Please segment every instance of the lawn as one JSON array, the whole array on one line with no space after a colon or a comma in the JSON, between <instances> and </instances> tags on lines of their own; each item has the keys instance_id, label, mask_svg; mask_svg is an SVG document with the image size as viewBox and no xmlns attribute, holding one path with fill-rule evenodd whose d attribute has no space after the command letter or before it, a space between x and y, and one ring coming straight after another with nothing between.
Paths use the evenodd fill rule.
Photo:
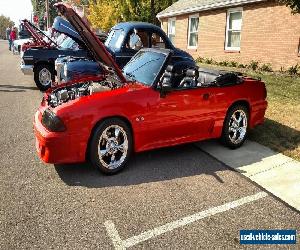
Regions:
<instances>
[{"instance_id":1,"label":"lawn","mask_svg":"<svg viewBox=\"0 0 300 250\"><path fill-rule=\"evenodd\" d=\"M255 72L250 70L215 66L216 65L198 64L202 67L205 67L222 69L242 72L247 75L261 78L266 84L268 95L267 99L269 104L267 110L265 123L250 131L249 139L256 141L278 152L282 153L299 161L300 161L300 77L292 76L285 74L277 73Z\"/></svg>"}]
</instances>

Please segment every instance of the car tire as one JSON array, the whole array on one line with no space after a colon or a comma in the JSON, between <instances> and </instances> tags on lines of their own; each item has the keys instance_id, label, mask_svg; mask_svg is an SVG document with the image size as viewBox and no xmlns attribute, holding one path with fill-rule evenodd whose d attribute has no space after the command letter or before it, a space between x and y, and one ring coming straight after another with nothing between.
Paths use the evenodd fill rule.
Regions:
<instances>
[{"instance_id":1,"label":"car tire","mask_svg":"<svg viewBox=\"0 0 300 250\"><path fill-rule=\"evenodd\" d=\"M245 141L248 134L249 120L249 112L247 108L243 105L236 105L232 107L231 107L227 113L223 126L221 141L224 145L232 149L234 149L238 148L243 145L244 141Z\"/></svg>"},{"instance_id":2,"label":"car tire","mask_svg":"<svg viewBox=\"0 0 300 250\"><path fill-rule=\"evenodd\" d=\"M36 85L41 91L45 91L51 87L52 81L54 81L54 71L49 65L45 64L37 64L39 65L35 66L34 75L34 80L36 84Z\"/></svg>"},{"instance_id":3,"label":"car tire","mask_svg":"<svg viewBox=\"0 0 300 250\"><path fill-rule=\"evenodd\" d=\"M125 166L131 154L133 146L131 129L128 126L123 120L116 118L112 118L103 121L95 130L91 141L90 148L90 159L92 164L103 173L110 175L114 174L122 170Z\"/></svg>"}]
</instances>

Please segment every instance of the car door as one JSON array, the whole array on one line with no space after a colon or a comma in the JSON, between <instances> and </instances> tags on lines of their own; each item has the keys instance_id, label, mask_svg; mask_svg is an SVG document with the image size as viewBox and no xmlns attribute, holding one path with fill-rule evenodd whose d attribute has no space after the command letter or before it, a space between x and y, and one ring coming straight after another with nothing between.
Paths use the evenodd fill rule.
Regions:
<instances>
[{"instance_id":1,"label":"car door","mask_svg":"<svg viewBox=\"0 0 300 250\"><path fill-rule=\"evenodd\" d=\"M214 110L211 105L214 101L214 96L213 92L210 92L209 88L195 88L193 89L183 89L173 90L164 97L161 97L158 91L154 90L152 91L156 91L156 97L154 98L152 103L148 103L148 118L147 116L148 135L151 139L152 143L159 145L170 144L174 143L200 139L209 137L209 135L212 130L214 122Z\"/></svg>"}]
</instances>

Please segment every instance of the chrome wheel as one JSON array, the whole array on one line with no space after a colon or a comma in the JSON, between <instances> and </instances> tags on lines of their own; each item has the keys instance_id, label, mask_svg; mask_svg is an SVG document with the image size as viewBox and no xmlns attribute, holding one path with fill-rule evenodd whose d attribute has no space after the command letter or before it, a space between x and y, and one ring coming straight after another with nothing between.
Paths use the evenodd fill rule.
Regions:
<instances>
[{"instance_id":1,"label":"chrome wheel","mask_svg":"<svg viewBox=\"0 0 300 250\"><path fill-rule=\"evenodd\" d=\"M127 155L128 147L128 140L127 135L125 131L121 126L117 125L110 125L104 130L100 136L98 147L98 153L99 159L102 165L106 168L111 170L120 167L125 160Z\"/></svg>"},{"instance_id":2,"label":"chrome wheel","mask_svg":"<svg viewBox=\"0 0 300 250\"><path fill-rule=\"evenodd\" d=\"M52 76L50 71L46 68L42 68L44 69L40 70L39 75L39 82L42 84L40 85L47 86L50 84L51 84L52 80Z\"/></svg>"},{"instance_id":3,"label":"chrome wheel","mask_svg":"<svg viewBox=\"0 0 300 250\"><path fill-rule=\"evenodd\" d=\"M232 115L229 121L229 137L230 141L234 144L238 144L244 140L247 130L247 117L246 113L242 110L236 110Z\"/></svg>"}]
</instances>

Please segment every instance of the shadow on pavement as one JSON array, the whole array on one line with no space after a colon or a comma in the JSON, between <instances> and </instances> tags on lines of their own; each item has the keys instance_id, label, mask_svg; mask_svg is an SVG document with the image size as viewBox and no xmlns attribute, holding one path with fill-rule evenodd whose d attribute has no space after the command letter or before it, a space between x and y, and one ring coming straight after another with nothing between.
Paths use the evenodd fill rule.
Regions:
<instances>
[{"instance_id":1,"label":"shadow on pavement","mask_svg":"<svg viewBox=\"0 0 300 250\"><path fill-rule=\"evenodd\" d=\"M55 165L55 169L60 177L67 185L74 186L83 186L91 188L97 188L113 186L120 186L135 185L143 183L156 182L191 176L206 174L214 176L218 182L224 183L223 181L217 174L218 171L224 171L225 169L223 165L207 155L192 144L184 145L145 152L133 155L124 170L117 174L112 176L108 176L101 174L98 170L93 168L89 163L81 164Z\"/></svg>"},{"instance_id":2,"label":"shadow on pavement","mask_svg":"<svg viewBox=\"0 0 300 250\"><path fill-rule=\"evenodd\" d=\"M0 91L3 92L25 92L27 90L38 90L38 88L36 87L23 86L19 85L0 85ZM8 89L14 89L12 90L6 90Z\"/></svg>"},{"instance_id":3,"label":"shadow on pavement","mask_svg":"<svg viewBox=\"0 0 300 250\"><path fill-rule=\"evenodd\" d=\"M0 92L9 92L7 93L14 92L12 93L21 92L25 92L25 90L4 90L0 89Z\"/></svg>"}]
</instances>

